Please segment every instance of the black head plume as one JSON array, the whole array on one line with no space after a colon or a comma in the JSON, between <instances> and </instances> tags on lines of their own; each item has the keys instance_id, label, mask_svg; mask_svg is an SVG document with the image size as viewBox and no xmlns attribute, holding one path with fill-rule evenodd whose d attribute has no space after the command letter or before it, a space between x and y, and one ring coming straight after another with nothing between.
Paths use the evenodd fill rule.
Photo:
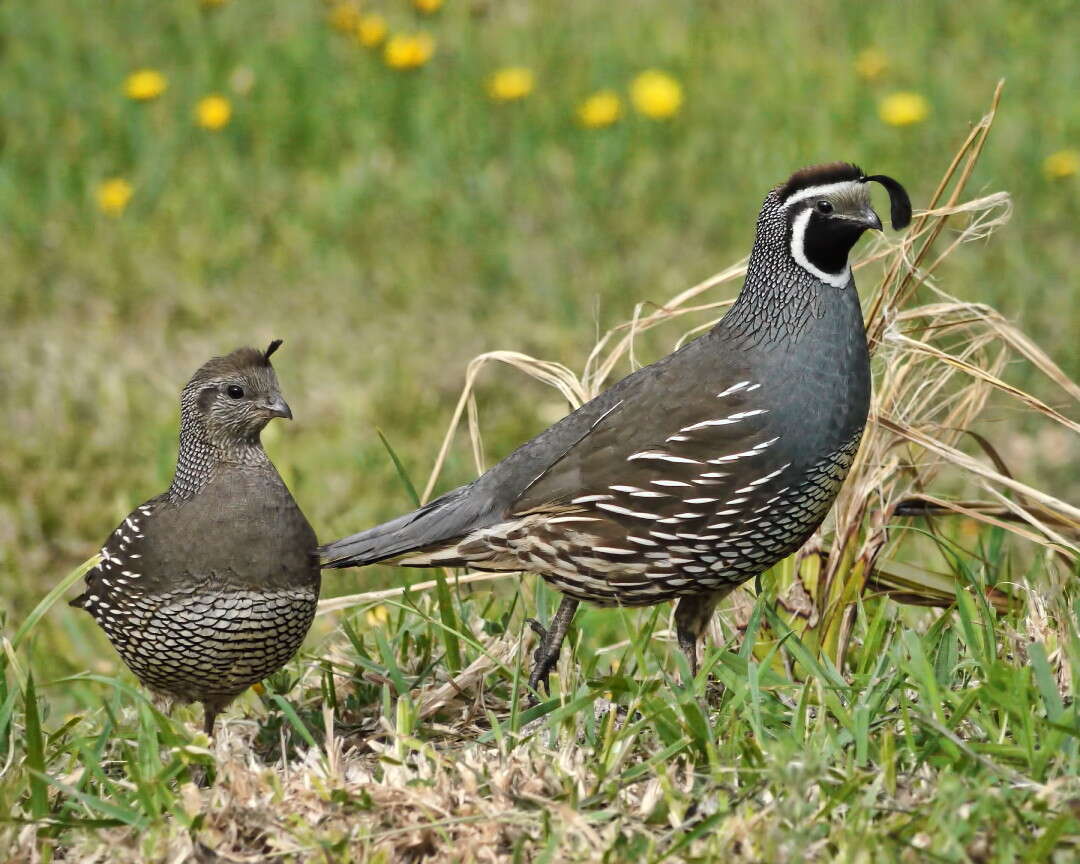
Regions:
<instances>
[{"instance_id":1,"label":"black head plume","mask_svg":"<svg viewBox=\"0 0 1080 864\"><path fill-rule=\"evenodd\" d=\"M270 343L263 356L266 364L269 365L270 356L283 344L283 339L275 339Z\"/></svg>"},{"instance_id":2,"label":"black head plume","mask_svg":"<svg viewBox=\"0 0 1080 864\"><path fill-rule=\"evenodd\" d=\"M892 226L894 230L902 229L910 223L912 214L911 202L907 192L899 182L888 176L881 174L863 177L864 181L880 183L888 192L890 199L890 214Z\"/></svg>"}]
</instances>

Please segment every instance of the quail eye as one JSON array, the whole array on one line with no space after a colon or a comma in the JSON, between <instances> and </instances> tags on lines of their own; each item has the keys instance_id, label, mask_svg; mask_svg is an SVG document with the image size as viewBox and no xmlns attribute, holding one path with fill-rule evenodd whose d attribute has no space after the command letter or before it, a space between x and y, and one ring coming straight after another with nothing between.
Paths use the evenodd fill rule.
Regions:
<instances>
[{"instance_id":1,"label":"quail eye","mask_svg":"<svg viewBox=\"0 0 1080 864\"><path fill-rule=\"evenodd\" d=\"M831 214L834 210L832 203L825 199L817 201L816 207L819 212L823 214Z\"/></svg>"},{"instance_id":2,"label":"quail eye","mask_svg":"<svg viewBox=\"0 0 1080 864\"><path fill-rule=\"evenodd\" d=\"M226 392L229 397L233 399L240 399L244 397L244 389L241 385L227 385Z\"/></svg>"}]
</instances>

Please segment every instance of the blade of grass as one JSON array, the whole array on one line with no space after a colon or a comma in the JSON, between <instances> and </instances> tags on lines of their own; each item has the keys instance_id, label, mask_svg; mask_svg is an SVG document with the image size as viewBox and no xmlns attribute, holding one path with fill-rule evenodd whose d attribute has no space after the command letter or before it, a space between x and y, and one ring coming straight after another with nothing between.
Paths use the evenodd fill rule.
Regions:
<instances>
[{"instance_id":1,"label":"blade of grass","mask_svg":"<svg viewBox=\"0 0 1080 864\"><path fill-rule=\"evenodd\" d=\"M293 727L309 746L318 750L318 746L313 735L300 718L292 704L281 695L276 693L271 695L271 698L277 705Z\"/></svg>"},{"instance_id":2,"label":"blade of grass","mask_svg":"<svg viewBox=\"0 0 1080 864\"><path fill-rule=\"evenodd\" d=\"M149 821L136 810L82 791L57 779L37 771L32 771L31 776L36 778L43 783L50 785L67 795L78 800L92 810L96 811L141 831L148 827Z\"/></svg>"},{"instance_id":3,"label":"blade of grass","mask_svg":"<svg viewBox=\"0 0 1080 864\"><path fill-rule=\"evenodd\" d=\"M44 743L40 722L37 697L32 673L28 673L24 698L24 708L26 764L30 774L30 812L33 819L38 820L44 819L48 814L48 797L46 784L43 778L45 774Z\"/></svg>"},{"instance_id":4,"label":"blade of grass","mask_svg":"<svg viewBox=\"0 0 1080 864\"><path fill-rule=\"evenodd\" d=\"M1043 701L1048 719L1055 723L1060 723L1065 713L1064 706L1049 665L1044 645L1037 641L1028 645L1028 653L1036 685Z\"/></svg>"},{"instance_id":5,"label":"blade of grass","mask_svg":"<svg viewBox=\"0 0 1080 864\"><path fill-rule=\"evenodd\" d=\"M403 464L381 429L376 429L377 433L381 441L391 458L397 472L398 476L415 507L420 507L421 503L420 498Z\"/></svg>"},{"instance_id":6,"label":"blade of grass","mask_svg":"<svg viewBox=\"0 0 1080 864\"><path fill-rule=\"evenodd\" d=\"M745 660L750 658L758 635L765 606L769 601L763 592L757 597L745 630L743 640L738 652L739 657Z\"/></svg>"},{"instance_id":7,"label":"blade of grass","mask_svg":"<svg viewBox=\"0 0 1080 864\"><path fill-rule=\"evenodd\" d=\"M822 658L821 662L806 648L797 635L776 612L771 606L767 606L764 611L770 625L783 641L785 650L796 660L836 689L842 691L847 691L849 687L832 664L827 658Z\"/></svg>"},{"instance_id":8,"label":"blade of grass","mask_svg":"<svg viewBox=\"0 0 1080 864\"><path fill-rule=\"evenodd\" d=\"M410 689L398 664L392 648L381 631L376 631L375 636L382 660L385 666L387 675L393 683L399 697L408 698Z\"/></svg>"},{"instance_id":9,"label":"blade of grass","mask_svg":"<svg viewBox=\"0 0 1080 864\"><path fill-rule=\"evenodd\" d=\"M12 641L13 648L17 648L20 644L30 633L41 619L65 592L91 569L97 565L100 559L100 555L94 555L66 575L37 605L27 617L17 631Z\"/></svg>"},{"instance_id":10,"label":"blade of grass","mask_svg":"<svg viewBox=\"0 0 1080 864\"><path fill-rule=\"evenodd\" d=\"M459 627L457 615L445 575L446 571L440 567L436 573L436 595L439 612L443 626L440 631L446 654L446 661L451 674L457 674L462 668L461 652L457 634Z\"/></svg>"}]
</instances>

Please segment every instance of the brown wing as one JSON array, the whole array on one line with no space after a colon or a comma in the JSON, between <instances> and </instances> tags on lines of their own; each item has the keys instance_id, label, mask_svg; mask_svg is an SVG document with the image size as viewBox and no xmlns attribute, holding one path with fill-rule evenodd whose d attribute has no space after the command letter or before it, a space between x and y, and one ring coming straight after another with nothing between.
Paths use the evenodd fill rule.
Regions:
<instances>
[{"instance_id":1,"label":"brown wing","mask_svg":"<svg viewBox=\"0 0 1080 864\"><path fill-rule=\"evenodd\" d=\"M628 527L670 519L689 520L699 511L701 518L723 508L724 496L770 473L768 466L778 467L770 452L779 437L769 431L772 424L769 409L761 406L759 383L744 379L720 387L696 380L693 394L684 386L653 388L651 404L634 406L634 425L628 425L627 413L614 410L522 493L511 510L516 516L575 506ZM702 387L710 388L703 400Z\"/></svg>"}]
</instances>

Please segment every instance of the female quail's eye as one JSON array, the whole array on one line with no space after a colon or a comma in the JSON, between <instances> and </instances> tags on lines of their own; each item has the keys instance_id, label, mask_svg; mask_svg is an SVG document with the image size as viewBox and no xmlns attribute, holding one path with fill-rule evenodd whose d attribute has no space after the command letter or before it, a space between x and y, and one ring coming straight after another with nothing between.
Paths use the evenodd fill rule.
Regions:
<instances>
[{"instance_id":1,"label":"female quail's eye","mask_svg":"<svg viewBox=\"0 0 1080 864\"><path fill-rule=\"evenodd\" d=\"M831 214L834 209L833 205L827 200L819 200L816 206L818 211L823 214Z\"/></svg>"},{"instance_id":2,"label":"female quail's eye","mask_svg":"<svg viewBox=\"0 0 1080 864\"><path fill-rule=\"evenodd\" d=\"M226 392L229 397L233 399L241 399L244 395L244 390L242 386L233 384L234 385L227 385Z\"/></svg>"}]
</instances>

